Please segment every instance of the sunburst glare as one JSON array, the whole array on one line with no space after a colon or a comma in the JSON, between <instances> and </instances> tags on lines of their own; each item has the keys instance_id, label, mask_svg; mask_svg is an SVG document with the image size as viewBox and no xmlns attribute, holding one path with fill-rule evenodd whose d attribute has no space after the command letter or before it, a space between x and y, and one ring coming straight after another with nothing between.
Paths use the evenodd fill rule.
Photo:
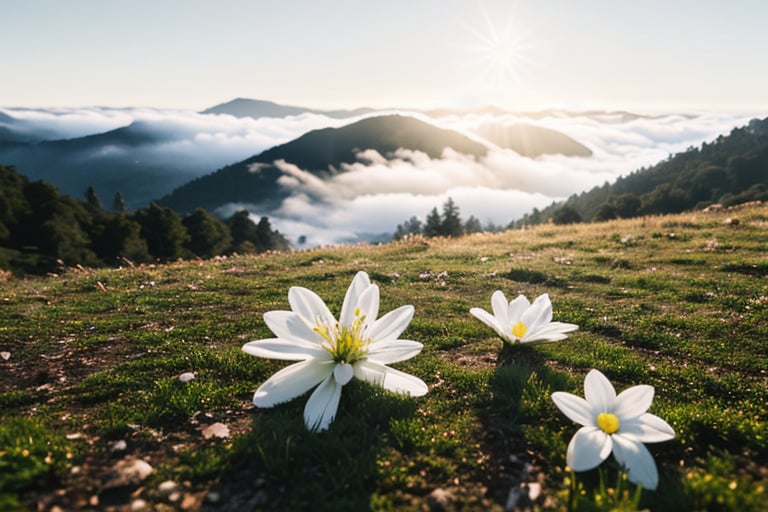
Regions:
<instances>
[{"instance_id":1,"label":"sunburst glare","mask_svg":"<svg viewBox=\"0 0 768 512\"><path fill-rule=\"evenodd\" d=\"M522 81L524 77L530 70L532 63L530 56L532 30L521 26L519 18L511 10L503 20L494 19L482 5L479 10L482 17L482 23L479 27L470 25L465 23L465 27L472 40L461 47L474 56L470 59L474 79L481 88L488 90L498 90L505 89Z\"/></svg>"}]
</instances>

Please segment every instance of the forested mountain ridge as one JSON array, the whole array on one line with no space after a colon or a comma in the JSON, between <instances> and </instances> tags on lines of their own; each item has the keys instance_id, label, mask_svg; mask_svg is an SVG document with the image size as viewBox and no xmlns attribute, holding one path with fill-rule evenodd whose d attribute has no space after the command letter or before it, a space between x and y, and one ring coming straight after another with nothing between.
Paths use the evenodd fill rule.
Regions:
<instances>
[{"instance_id":1,"label":"forested mountain ridge","mask_svg":"<svg viewBox=\"0 0 768 512\"><path fill-rule=\"evenodd\" d=\"M443 129L411 117L398 115L387 115L367 118L340 128L325 128L311 131L292 141L272 148L241 162L225 167L214 173L196 179L178 188L157 202L181 212L189 211L197 207L213 210L228 203L240 203L259 204L265 208L273 208L288 193L278 181L284 174L274 163L281 160L319 176L327 176L337 171L342 164L356 163L360 151L371 149L386 157L399 149L405 149L423 152L432 158L439 158L445 148L477 157L487 154L487 146L455 131Z\"/></svg>"},{"instance_id":2,"label":"forested mountain ridge","mask_svg":"<svg viewBox=\"0 0 768 512\"><path fill-rule=\"evenodd\" d=\"M753 200L768 200L768 118L762 120L754 119L744 126L735 128L727 135L721 135L715 140L670 156L665 160L647 168L642 168L615 181L569 197L566 201L553 204L541 210L535 210L512 223L517 226L547 222L564 223L632 217L646 215L684 212L718 203L726 206Z\"/></svg>"}]
</instances>

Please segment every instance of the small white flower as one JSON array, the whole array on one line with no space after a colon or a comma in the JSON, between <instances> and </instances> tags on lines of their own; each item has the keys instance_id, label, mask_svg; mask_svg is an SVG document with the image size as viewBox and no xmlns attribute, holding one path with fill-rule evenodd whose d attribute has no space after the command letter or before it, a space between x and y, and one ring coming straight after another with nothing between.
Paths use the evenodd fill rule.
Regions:
<instances>
[{"instance_id":1,"label":"small white flower","mask_svg":"<svg viewBox=\"0 0 768 512\"><path fill-rule=\"evenodd\" d=\"M525 296L520 295L512 301L508 303L504 294L500 289L493 293L491 300L493 315L480 308L471 308L470 313L484 323L494 329L499 336L512 343L540 343L561 340L567 338L566 333L577 330L578 326L574 324L558 322L552 322L552 306L548 294L542 294L531 304Z\"/></svg>"},{"instance_id":2,"label":"small white flower","mask_svg":"<svg viewBox=\"0 0 768 512\"><path fill-rule=\"evenodd\" d=\"M652 443L674 439L675 433L671 426L661 418L646 412L650 406L654 395L654 387L647 385L633 386L616 395L614 387L602 373L594 369L586 375L584 386L586 400L570 393L556 392L552 394L552 399L560 410L569 418L582 426L571 439L567 451L567 464L575 471L585 471L597 467L613 452L615 458L628 472L628 480L654 491L658 484L658 472L654 459L643 443Z\"/></svg>"},{"instance_id":3,"label":"small white flower","mask_svg":"<svg viewBox=\"0 0 768 512\"><path fill-rule=\"evenodd\" d=\"M321 298L309 289L291 286L287 295L292 311L271 311L264 314L265 323L277 337L249 342L242 347L245 352L259 357L300 361L277 372L260 386L254 394L253 403L259 407L270 407L293 399L315 387L304 409L305 424L309 430L325 430L334 419L340 399L342 387L354 377L380 386L388 390L413 396L423 396L428 390L426 384L418 378L386 366L388 364L410 359L421 351L424 345L415 341L398 339L413 317L414 307L409 305L395 309L377 320L379 305L379 287L371 283L366 272L358 272L347 291L342 306L338 322Z\"/></svg>"}]
</instances>

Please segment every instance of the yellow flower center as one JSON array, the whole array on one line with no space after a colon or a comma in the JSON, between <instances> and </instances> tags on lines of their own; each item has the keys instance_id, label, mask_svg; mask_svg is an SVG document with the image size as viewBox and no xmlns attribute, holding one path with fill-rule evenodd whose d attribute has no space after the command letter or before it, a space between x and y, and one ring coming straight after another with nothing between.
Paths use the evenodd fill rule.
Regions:
<instances>
[{"instance_id":1,"label":"yellow flower center","mask_svg":"<svg viewBox=\"0 0 768 512\"><path fill-rule=\"evenodd\" d=\"M619 430L620 425L618 417L616 415L609 413L600 413L597 417L597 424L599 428L608 434L612 434Z\"/></svg>"},{"instance_id":2,"label":"yellow flower center","mask_svg":"<svg viewBox=\"0 0 768 512\"><path fill-rule=\"evenodd\" d=\"M370 338L363 338L363 331L365 315L361 315L360 308L355 308L355 318L350 326L341 326L337 321L332 327L324 323L320 323L313 329L324 339L323 348L332 355L333 359L336 363L351 364L362 359L367 355Z\"/></svg>"},{"instance_id":3,"label":"yellow flower center","mask_svg":"<svg viewBox=\"0 0 768 512\"><path fill-rule=\"evenodd\" d=\"M519 339L523 339L527 331L527 327L523 322L518 322L511 328L511 334Z\"/></svg>"}]
</instances>

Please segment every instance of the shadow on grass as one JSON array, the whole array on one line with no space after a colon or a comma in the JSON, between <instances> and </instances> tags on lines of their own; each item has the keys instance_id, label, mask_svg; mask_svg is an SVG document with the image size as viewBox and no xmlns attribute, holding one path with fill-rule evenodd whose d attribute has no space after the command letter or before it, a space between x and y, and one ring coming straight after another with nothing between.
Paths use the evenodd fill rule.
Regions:
<instances>
[{"instance_id":1,"label":"shadow on grass","mask_svg":"<svg viewBox=\"0 0 768 512\"><path fill-rule=\"evenodd\" d=\"M530 492L531 486L545 483L552 488L542 490L545 495L557 494L563 500L567 499L565 461L567 443L580 426L571 422L556 407L550 397L554 391L572 391L574 383L573 379L548 367L544 356L535 346L513 345L505 344L499 356L499 363L490 380L490 385L493 396L488 413L483 418L485 431L496 433L496 438L489 436L487 449L494 457L497 476L492 489L498 502L504 503L503 496L514 496L517 500L514 507L525 509L542 505L541 501L533 502L537 494ZM659 492L643 491L639 508L649 507L653 510L690 510L692 505L680 479L671 477L671 466L659 460L660 477ZM600 496L599 470L595 469L575 474L584 492L577 497L577 510L609 510L613 497L609 492ZM609 475L617 475L618 467L613 457L609 457L601 466ZM662 455L662 460L676 457L663 457L673 446L648 445L651 451ZM601 500L606 505L602 508L594 506ZM564 484L558 489L558 480Z\"/></svg>"},{"instance_id":2,"label":"shadow on grass","mask_svg":"<svg viewBox=\"0 0 768 512\"><path fill-rule=\"evenodd\" d=\"M353 381L344 387L336 418L327 431L315 433L307 430L303 422L303 411L308 395L272 409L255 409L251 432L237 438L231 448L225 470L212 490L219 499L205 504L204 510L216 511L271 510L370 510L372 495L379 489L380 471L377 462L388 444L390 420L411 417L418 406L415 400L384 392L364 383Z\"/></svg>"}]
</instances>

